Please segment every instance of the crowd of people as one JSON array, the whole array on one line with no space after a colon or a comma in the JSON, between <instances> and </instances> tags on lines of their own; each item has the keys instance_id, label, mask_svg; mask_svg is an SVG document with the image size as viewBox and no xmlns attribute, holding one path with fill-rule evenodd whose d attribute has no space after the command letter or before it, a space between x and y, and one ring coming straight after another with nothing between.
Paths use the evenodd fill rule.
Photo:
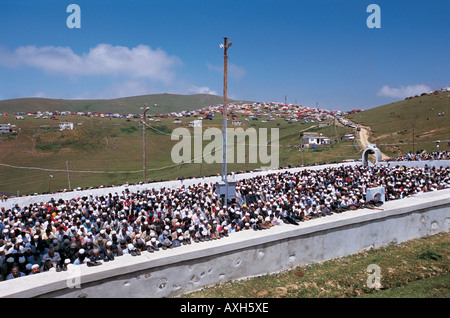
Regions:
<instances>
[{"instance_id":1,"label":"crowd of people","mask_svg":"<svg viewBox=\"0 0 450 318\"><path fill-rule=\"evenodd\" d=\"M66 271L68 267L80 265L97 266L127 254L134 256L206 241L221 239L240 231L258 231L285 224L297 225L307 220L367 207L378 207L382 200L364 201L367 187L385 186L385 200L396 200L418 193L450 188L450 167L407 168L403 166L378 166L344 165L342 166L273 173L236 181L237 197L225 205L216 193L214 183L204 183L174 188L149 189L133 193L127 190L102 196L88 195L67 200L61 199L0 210L0 278L7 280L48 271Z\"/></svg>"},{"instance_id":2,"label":"crowd of people","mask_svg":"<svg viewBox=\"0 0 450 318\"><path fill-rule=\"evenodd\" d=\"M450 150L445 150L443 151L435 151L431 152L423 151L418 151L414 154L412 151L403 156L399 156L392 159L388 159L384 161L414 161L435 160L450 160Z\"/></svg>"}]
</instances>

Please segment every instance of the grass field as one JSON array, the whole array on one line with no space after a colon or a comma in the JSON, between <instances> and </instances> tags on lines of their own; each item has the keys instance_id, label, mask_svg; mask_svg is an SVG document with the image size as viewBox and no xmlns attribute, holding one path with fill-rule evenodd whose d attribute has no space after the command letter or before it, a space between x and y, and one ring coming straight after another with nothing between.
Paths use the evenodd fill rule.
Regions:
<instances>
[{"instance_id":1,"label":"grass field","mask_svg":"<svg viewBox=\"0 0 450 318\"><path fill-rule=\"evenodd\" d=\"M15 120L14 116L0 117L0 123L13 123L20 129L19 134L0 136L0 163L20 167L38 167L46 170L26 169L0 166L0 192L17 195L52 192L67 189L117 185L127 183L136 183L142 181L143 174L142 143L142 127L138 119L112 119L71 115L62 117L58 120L44 119L36 119L32 116L25 116L25 120ZM342 159L359 158L360 149L350 141L340 141L343 135L353 131L349 128L331 126L318 129L315 123L288 123L281 117L264 123L260 120L245 121L243 115L238 115L243 124L240 128L267 128L270 141L270 127L279 129L279 167L341 161ZM161 123L147 119L150 126L146 131L147 165L147 181L167 180L184 177L217 175L221 173L221 163L190 163L174 165L171 156L171 150L178 140L171 140L171 132L178 127L187 127L193 117L182 117L182 124L173 124L174 118L161 118ZM314 131L335 137L340 142L321 148L305 150L300 152L298 146L301 140L302 131ZM234 163L229 163L228 172L246 171L260 168L269 165L259 161L255 163L249 163L249 148L247 145L244 163L238 163L236 151ZM212 120L203 120L203 130L214 127L222 129L222 115L218 112ZM58 125L61 120L74 122L74 130L59 131ZM203 140L203 149L211 141ZM92 171L91 173L73 172L75 171ZM71 172L66 172L67 166Z\"/></svg>"},{"instance_id":2,"label":"grass field","mask_svg":"<svg viewBox=\"0 0 450 318\"><path fill-rule=\"evenodd\" d=\"M443 232L435 235L398 244L392 244L388 246L364 251L350 256L310 265L297 267L281 273L225 283L188 294L181 295L182 298L450 298L450 278L449 274L450 256L450 233ZM378 265L380 269L380 280L381 288L369 288L367 283L369 276L367 269L370 264Z\"/></svg>"},{"instance_id":3,"label":"grass field","mask_svg":"<svg viewBox=\"0 0 450 318\"><path fill-rule=\"evenodd\" d=\"M439 145L440 150L450 149L448 142L450 138L450 104L449 91L435 95L427 95L401 101L370 109L347 117L355 122L370 127L372 133L371 142L377 144L381 151L391 156L400 156L414 150L425 149L429 152L436 150L436 140L442 140ZM445 113L439 117L439 113Z\"/></svg>"}]
</instances>

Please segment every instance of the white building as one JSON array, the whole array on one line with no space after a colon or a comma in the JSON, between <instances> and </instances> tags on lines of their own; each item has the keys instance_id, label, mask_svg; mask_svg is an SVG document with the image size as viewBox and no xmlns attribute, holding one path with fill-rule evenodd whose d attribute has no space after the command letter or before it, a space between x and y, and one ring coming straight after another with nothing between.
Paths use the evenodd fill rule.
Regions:
<instances>
[{"instance_id":1,"label":"white building","mask_svg":"<svg viewBox=\"0 0 450 318\"><path fill-rule=\"evenodd\" d=\"M356 137L352 134L346 134L345 136L344 134L344 139L347 140L354 140L355 138Z\"/></svg>"},{"instance_id":2,"label":"white building","mask_svg":"<svg viewBox=\"0 0 450 318\"><path fill-rule=\"evenodd\" d=\"M189 123L189 127L201 127L202 125L202 121L200 120L195 120L190 122Z\"/></svg>"},{"instance_id":3,"label":"white building","mask_svg":"<svg viewBox=\"0 0 450 318\"><path fill-rule=\"evenodd\" d=\"M306 139L306 142L311 145L315 145L330 144L331 140L327 137L321 135L323 134L313 133L306 133L306 131L303 135L303 138Z\"/></svg>"},{"instance_id":4,"label":"white building","mask_svg":"<svg viewBox=\"0 0 450 318\"><path fill-rule=\"evenodd\" d=\"M11 125L9 124L0 124L0 134L12 133L11 132Z\"/></svg>"},{"instance_id":5,"label":"white building","mask_svg":"<svg viewBox=\"0 0 450 318\"><path fill-rule=\"evenodd\" d=\"M71 122L60 122L59 125L59 127L61 131L64 130L73 130L73 123Z\"/></svg>"}]
</instances>

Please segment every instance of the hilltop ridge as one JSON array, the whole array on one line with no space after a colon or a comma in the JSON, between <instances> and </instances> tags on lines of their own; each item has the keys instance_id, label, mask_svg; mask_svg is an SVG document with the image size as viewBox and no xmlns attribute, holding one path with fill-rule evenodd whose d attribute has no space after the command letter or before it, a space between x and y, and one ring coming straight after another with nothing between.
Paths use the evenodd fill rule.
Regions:
<instances>
[{"instance_id":1,"label":"hilltop ridge","mask_svg":"<svg viewBox=\"0 0 450 318\"><path fill-rule=\"evenodd\" d=\"M141 113L140 107L147 103L150 107L149 113L164 113L177 112L183 110L192 110L203 107L223 103L223 97L215 95L205 94L199 94L187 95L163 93L161 94L154 94L125 97L110 99L94 99L78 100L43 98L34 97L3 100L0 101L0 112L11 113L21 112L54 111L89 112L116 113L126 114L129 113ZM244 101L229 99L229 103L243 103Z\"/></svg>"}]
</instances>

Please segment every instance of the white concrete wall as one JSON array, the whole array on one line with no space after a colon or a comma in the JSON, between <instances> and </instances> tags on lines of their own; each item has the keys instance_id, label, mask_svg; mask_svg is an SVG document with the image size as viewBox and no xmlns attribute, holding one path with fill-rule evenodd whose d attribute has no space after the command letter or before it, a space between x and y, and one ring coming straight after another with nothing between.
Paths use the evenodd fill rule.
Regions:
<instances>
[{"instance_id":1,"label":"white concrete wall","mask_svg":"<svg viewBox=\"0 0 450 318\"><path fill-rule=\"evenodd\" d=\"M0 282L0 297L170 297L222 282L282 271L296 266L319 262L352 254L364 249L398 243L444 231L450 231L450 189L416 195L406 199L387 202L382 206L383 210L361 209L303 222L299 226L284 225L261 231L250 230L231 234L228 238L183 246L173 249L151 253L145 252L140 256L125 255L114 260L96 267L74 266L66 272L54 273L44 273L9 281Z\"/></svg>"}]
</instances>

